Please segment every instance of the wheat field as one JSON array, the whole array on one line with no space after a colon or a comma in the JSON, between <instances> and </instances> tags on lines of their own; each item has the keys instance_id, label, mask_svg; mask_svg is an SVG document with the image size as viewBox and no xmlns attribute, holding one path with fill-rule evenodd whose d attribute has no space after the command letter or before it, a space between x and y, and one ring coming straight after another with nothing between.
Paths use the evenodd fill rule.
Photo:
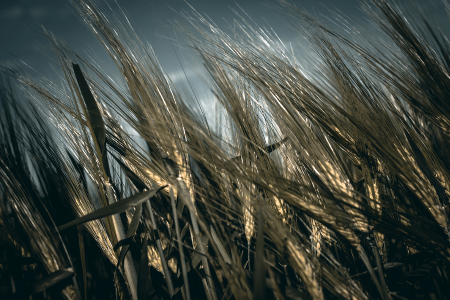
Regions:
<instances>
[{"instance_id":1,"label":"wheat field","mask_svg":"<svg viewBox=\"0 0 450 300\"><path fill-rule=\"evenodd\" d=\"M167 75L150 45L136 34L131 25L95 0L72 0L72 6L108 52L121 78L112 79L101 66L77 53L50 32L45 31L60 67L60 83L31 75L21 66L1 66L0 118L0 299L206 299L210 300L233 299L450 299L450 229L449 225L450 167L450 40L433 22L433 15L418 14L416 19L406 13L406 8L384 0L363 1L364 10L383 35L383 39L373 39L356 28L346 31L315 18L286 0L273 2L273 10L287 17L313 55L305 59L311 67L305 70L299 57L272 32L243 19L233 31L219 27L195 9L179 14L183 22L173 25L202 64L216 102L217 118L212 121L181 94Z\"/></svg>"}]
</instances>

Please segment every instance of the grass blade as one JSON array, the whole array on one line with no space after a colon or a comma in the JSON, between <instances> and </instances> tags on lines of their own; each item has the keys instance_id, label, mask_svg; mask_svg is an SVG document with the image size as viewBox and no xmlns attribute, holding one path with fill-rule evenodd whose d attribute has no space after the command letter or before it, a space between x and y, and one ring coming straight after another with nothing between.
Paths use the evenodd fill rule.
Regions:
<instances>
[{"instance_id":1,"label":"grass blade","mask_svg":"<svg viewBox=\"0 0 450 300\"><path fill-rule=\"evenodd\" d=\"M31 285L31 293L33 294L41 292L52 286L65 279L75 274L73 268L69 268L67 269L61 270L54 272L43 278L38 280Z\"/></svg>"},{"instance_id":2,"label":"grass blade","mask_svg":"<svg viewBox=\"0 0 450 300\"><path fill-rule=\"evenodd\" d=\"M206 255L206 252L201 238L196 215L195 213L196 209L187 188L186 183L182 180L178 180L179 187L178 194L180 198L185 204L189 209L190 217L191 219L194 236L197 242L197 245L200 251L202 263L206 277L208 281L209 285L205 282L204 285L208 288L207 292L208 298L213 300L217 300L217 295L215 291L214 284L212 280L211 274Z\"/></svg>"},{"instance_id":3,"label":"grass blade","mask_svg":"<svg viewBox=\"0 0 450 300\"><path fill-rule=\"evenodd\" d=\"M155 233L155 234L157 249L159 253L163 270L164 276L166 281L169 294L171 298L173 297L174 293L174 289L172 281L164 253L160 239L159 234L154 216L152 207L149 199L146 202L150 215L152 226Z\"/></svg>"},{"instance_id":4,"label":"grass blade","mask_svg":"<svg viewBox=\"0 0 450 300\"><path fill-rule=\"evenodd\" d=\"M379 293L383 300L386 300L384 296L384 293L382 288L374 271L366 254L363 248L361 247L360 246L359 253L361 258L373 280L376 287Z\"/></svg>"},{"instance_id":5,"label":"grass blade","mask_svg":"<svg viewBox=\"0 0 450 300\"><path fill-rule=\"evenodd\" d=\"M370 237L371 239L370 244L375 257L380 283L381 286L383 291L383 298L391 300L392 299L389 294L388 288L386 284L385 276L384 275L382 262L380 257L373 232L372 231Z\"/></svg>"},{"instance_id":6,"label":"grass blade","mask_svg":"<svg viewBox=\"0 0 450 300\"><path fill-rule=\"evenodd\" d=\"M138 205L134 214L130 225L127 232L125 240L131 238L135 235L137 228L139 224L140 218L142 214L142 203ZM125 256L128 250L130 245L128 244L124 244L121 249L116 267L115 273L117 273L117 270L122 262L125 258Z\"/></svg>"},{"instance_id":7,"label":"grass blade","mask_svg":"<svg viewBox=\"0 0 450 300\"><path fill-rule=\"evenodd\" d=\"M148 245L148 235L146 232L141 252L139 271L138 278L137 288L138 292L138 300L143 300L147 299L147 283L149 275L148 257L148 253L147 249Z\"/></svg>"},{"instance_id":8,"label":"grass blade","mask_svg":"<svg viewBox=\"0 0 450 300\"><path fill-rule=\"evenodd\" d=\"M258 212L258 228L256 246L255 260L254 279L254 291L253 300L265 300L266 282L266 275L264 253L264 222L263 215L261 207L259 207Z\"/></svg>"},{"instance_id":9,"label":"grass blade","mask_svg":"<svg viewBox=\"0 0 450 300\"><path fill-rule=\"evenodd\" d=\"M79 225L78 227L78 230L79 246L81 262L82 266L83 278L83 285L84 295L84 299L87 300L87 289L86 270L86 263L85 254L84 243L83 238L82 229Z\"/></svg>"},{"instance_id":10,"label":"grass blade","mask_svg":"<svg viewBox=\"0 0 450 300\"><path fill-rule=\"evenodd\" d=\"M90 221L109 216L116 214L121 213L132 208L142 203L155 195L157 192L166 187L167 186L163 186L152 190L143 192L125 199L109 205L84 216L76 219L72 221L58 227L58 230L61 231L73 226L79 225Z\"/></svg>"},{"instance_id":11,"label":"grass blade","mask_svg":"<svg viewBox=\"0 0 450 300\"><path fill-rule=\"evenodd\" d=\"M220 253L222 257L227 264L231 264L231 260L220 240L217 234L212 226L211 227L211 235L213 239L214 242L219 250Z\"/></svg>"},{"instance_id":12,"label":"grass blade","mask_svg":"<svg viewBox=\"0 0 450 300\"><path fill-rule=\"evenodd\" d=\"M184 252L181 235L179 225L177 213L177 209L174 197L173 189L174 188L170 187L170 194L174 220L176 233L178 242L178 245L180 257L182 271L185 290L185 292L186 300L190 300L190 291L188 278L187 274L187 270Z\"/></svg>"},{"instance_id":13,"label":"grass blade","mask_svg":"<svg viewBox=\"0 0 450 300\"><path fill-rule=\"evenodd\" d=\"M280 141L273 144L269 145L264 148L265 152L269 153L269 154L274 151L278 148L289 139L286 137ZM239 155L237 156L232 158L231 160L235 161L239 161L241 159L241 155Z\"/></svg>"},{"instance_id":14,"label":"grass blade","mask_svg":"<svg viewBox=\"0 0 450 300\"><path fill-rule=\"evenodd\" d=\"M270 153L274 151L278 148L289 139L286 137L284 138L280 141L266 147L265 151L268 153Z\"/></svg>"},{"instance_id":15,"label":"grass blade","mask_svg":"<svg viewBox=\"0 0 450 300\"><path fill-rule=\"evenodd\" d=\"M102 166L106 177L106 182L110 178L110 174L109 167L107 159L106 138L106 131L104 122L100 111L96 101L90 90L89 86L78 64L72 64L76 79L82 95L86 108L87 112L86 117L90 126L91 133L96 144L99 160Z\"/></svg>"},{"instance_id":16,"label":"grass blade","mask_svg":"<svg viewBox=\"0 0 450 300\"><path fill-rule=\"evenodd\" d=\"M131 244L132 241L135 236L131 236L133 237L126 238L121 240L117 243L114 245L113 250L115 251L121 247L123 247L123 246Z\"/></svg>"}]
</instances>

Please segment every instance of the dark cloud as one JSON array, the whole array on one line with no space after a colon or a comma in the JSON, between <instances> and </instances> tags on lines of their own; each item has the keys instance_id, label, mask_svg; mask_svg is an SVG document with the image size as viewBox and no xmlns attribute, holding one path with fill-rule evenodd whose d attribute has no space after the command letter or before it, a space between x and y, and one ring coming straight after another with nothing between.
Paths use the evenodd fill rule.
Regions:
<instances>
[{"instance_id":1,"label":"dark cloud","mask_svg":"<svg viewBox=\"0 0 450 300\"><path fill-rule=\"evenodd\" d=\"M17 18L22 16L23 14L23 8L19 6L14 6L12 7L6 8L2 10L0 14L2 18L9 19Z\"/></svg>"},{"instance_id":2,"label":"dark cloud","mask_svg":"<svg viewBox=\"0 0 450 300\"><path fill-rule=\"evenodd\" d=\"M50 45L38 25L41 25L69 44L82 55L89 46L106 61L110 59L96 39L74 12L69 0L0 0L0 42L0 63L20 58L41 73L51 72L47 58L39 54L42 48L34 46L39 44ZM130 18L132 24L142 39L151 43L167 72L174 74L174 80L178 79L173 72L177 69L178 61L174 56L173 47L169 39L177 39L181 34L176 36L173 30L167 26L170 21L182 19L177 12L184 10L191 11L189 5L183 0L101 0L109 5L116 13L120 14L117 2ZM239 17L233 12L232 8L244 15L236 3L260 26L265 26L274 30L284 43L292 42L293 46L298 36L292 31L287 30L288 26L274 9L268 6L277 4L275 0L187 0L199 12L207 15L223 29ZM362 15L359 9L358 0L341 0L337 1L327 0L298 0L294 3L299 7L316 16L323 18L332 18L331 10L337 9L341 12L358 20ZM440 0L429 0L428 3L440 2ZM444 19L444 16L437 16L436 20ZM187 73L192 73L192 70L186 69ZM401 4L407 0L398 0ZM360 25L367 26L363 21ZM47 52L51 56L51 49ZM442 8L442 14L446 14Z\"/></svg>"},{"instance_id":3,"label":"dark cloud","mask_svg":"<svg viewBox=\"0 0 450 300\"><path fill-rule=\"evenodd\" d=\"M51 14L50 9L49 9L45 7L32 7L34 8L30 8L28 12L29 12L30 16L37 19L40 19L50 14Z\"/></svg>"}]
</instances>

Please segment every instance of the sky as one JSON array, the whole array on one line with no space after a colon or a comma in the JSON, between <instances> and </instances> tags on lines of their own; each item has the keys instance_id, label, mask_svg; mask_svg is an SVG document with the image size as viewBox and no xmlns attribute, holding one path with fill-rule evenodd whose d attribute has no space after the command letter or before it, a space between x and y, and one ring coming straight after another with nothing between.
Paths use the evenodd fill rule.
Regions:
<instances>
[{"instance_id":1,"label":"sky","mask_svg":"<svg viewBox=\"0 0 450 300\"><path fill-rule=\"evenodd\" d=\"M0 0L0 65L4 65L21 60L44 76L51 77L53 71L50 66L50 60L47 56L52 57L52 51L49 42L42 32L42 26L66 42L75 50L83 55L89 50L94 52L107 64L112 64L106 52L91 32L79 17L69 0ZM119 5L129 18L135 30L139 32L142 38L152 44L158 57L166 71L175 81L184 77L177 74L180 69L171 40L176 36L169 22L182 19L177 13L183 10L190 11L188 4L183 0L100 0L100 2L109 4L114 12L119 12ZM198 12L206 14L221 27L237 18L232 9L242 8L259 26L271 26L283 40L295 41L299 36L284 23L285 18L267 5L276 5L275 0L188 0L189 4L193 6ZM330 10L337 10L356 20L355 22L371 31L369 24L363 18L358 0L292 0L295 5L322 19L332 18ZM199 67L192 65L185 56L185 70L188 75L192 75L194 84L198 87L197 94L201 102L208 102L212 95L195 75ZM398 3L407 5L412 2L424 3L436 5L440 0L413 1L405 0L397 0ZM441 5L435 12L435 20L446 18Z\"/></svg>"},{"instance_id":2,"label":"sky","mask_svg":"<svg viewBox=\"0 0 450 300\"><path fill-rule=\"evenodd\" d=\"M43 73L50 72L48 61L42 52L50 56L49 43L42 33L41 25L81 53L90 48L102 56L105 54L97 40L76 13L69 0L0 0L0 65L13 61L22 60L38 71ZM119 11L118 4L129 17L135 29L149 42L155 42L154 47L157 54L163 65L170 65L173 60L173 49L166 37L174 37L174 32L166 25L170 26L170 22L182 18L176 13L185 10L191 10L185 0L101 0L109 4L114 11ZM276 1L266 0L189 0L188 3L201 13L205 13L219 25L226 25L224 20L231 22L236 17L231 8L238 9L238 5L259 24L269 23L281 35L285 34L286 26L282 25L279 14L274 12L267 4L276 4ZM300 0L295 2L298 6L315 13L326 13L323 5L330 5L325 1ZM340 1L332 1L334 6L342 11L357 14L357 0L342 0Z\"/></svg>"}]
</instances>

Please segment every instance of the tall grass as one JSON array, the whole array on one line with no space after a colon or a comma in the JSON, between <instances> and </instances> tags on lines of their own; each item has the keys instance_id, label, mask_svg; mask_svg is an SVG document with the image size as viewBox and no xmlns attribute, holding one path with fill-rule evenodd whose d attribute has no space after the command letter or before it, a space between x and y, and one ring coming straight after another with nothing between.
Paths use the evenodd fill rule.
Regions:
<instances>
[{"instance_id":1,"label":"tall grass","mask_svg":"<svg viewBox=\"0 0 450 300\"><path fill-rule=\"evenodd\" d=\"M26 74L19 68L2 67L3 72L14 79L21 92L4 81L1 96L3 108L0 131L0 237L2 242L1 285L3 296L11 298L130 299L446 299L450 296L448 267L450 262L449 215L450 154L448 150L450 126L450 49L447 37L430 23L431 16L408 20L399 8L384 0L365 2L366 11L384 33L385 40L374 41L355 30L344 34L283 0L273 6L289 19L314 53L308 62L312 69L303 69L294 53L273 34L243 20L237 30L222 30L195 10L181 14L185 22L175 27L187 37L187 45L198 53L208 75L211 88L225 116L216 129L184 99L167 76L151 47L139 38L128 22L94 1L82 0L71 3L105 48L121 74L120 82L114 81L97 64L85 59L45 30L61 66L62 86ZM132 128L145 143L139 145L126 128Z\"/></svg>"}]
</instances>

